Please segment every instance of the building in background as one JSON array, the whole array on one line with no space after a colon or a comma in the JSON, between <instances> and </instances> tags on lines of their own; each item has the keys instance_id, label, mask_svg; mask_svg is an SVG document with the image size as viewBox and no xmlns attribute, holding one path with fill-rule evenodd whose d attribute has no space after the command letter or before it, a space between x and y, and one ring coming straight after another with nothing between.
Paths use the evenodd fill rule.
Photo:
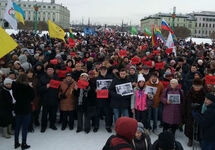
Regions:
<instances>
[{"instance_id":1,"label":"building in background","mask_svg":"<svg viewBox=\"0 0 215 150\"><path fill-rule=\"evenodd\" d=\"M210 34L215 31L215 12L207 11L204 11L200 12L196 12L189 14L195 17L196 18L195 33L195 37L208 37L206 38L210 37Z\"/></svg>"},{"instance_id":2,"label":"building in background","mask_svg":"<svg viewBox=\"0 0 215 150\"><path fill-rule=\"evenodd\" d=\"M34 10L34 6L36 3L39 8L38 15L38 19L37 17L38 22L47 22L48 20L49 19L56 23L56 24L60 26L64 29L69 29L70 25L70 12L65 6L61 5L55 3L55 0L51 0L51 2L38 2L27 0L28 1L18 0L14 1L22 8L25 13L25 21L29 21L34 22L35 16ZM3 15L4 16L5 9L7 4L7 0L1 0L0 3L0 26L4 26L5 22Z\"/></svg>"},{"instance_id":3,"label":"building in background","mask_svg":"<svg viewBox=\"0 0 215 150\"><path fill-rule=\"evenodd\" d=\"M159 26L160 29L162 20L163 19L167 22L169 26L172 26L172 14L170 13L160 13L146 17L142 19L141 20L141 31L144 31L144 28L149 28L147 29L152 30L152 24L155 24ZM174 27L184 27L188 28L191 32L191 36L193 36L195 35L195 31L196 19L191 15L176 14L175 19Z\"/></svg>"}]
</instances>

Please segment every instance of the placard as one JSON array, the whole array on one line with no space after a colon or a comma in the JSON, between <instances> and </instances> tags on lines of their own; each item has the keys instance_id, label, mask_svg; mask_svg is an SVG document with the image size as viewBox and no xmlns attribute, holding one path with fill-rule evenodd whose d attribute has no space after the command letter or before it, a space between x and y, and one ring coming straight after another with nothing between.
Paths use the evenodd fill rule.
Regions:
<instances>
[{"instance_id":1,"label":"placard","mask_svg":"<svg viewBox=\"0 0 215 150\"><path fill-rule=\"evenodd\" d=\"M81 80L78 80L77 84L78 88L86 89L86 88L89 84L89 82Z\"/></svg>"},{"instance_id":2,"label":"placard","mask_svg":"<svg viewBox=\"0 0 215 150\"><path fill-rule=\"evenodd\" d=\"M168 98L167 98L171 103L172 104L180 104L181 103L180 100L180 94L168 94Z\"/></svg>"},{"instance_id":3,"label":"placard","mask_svg":"<svg viewBox=\"0 0 215 150\"><path fill-rule=\"evenodd\" d=\"M156 70L160 69L164 69L164 63L163 62L161 63L155 63L155 68Z\"/></svg>"},{"instance_id":4,"label":"placard","mask_svg":"<svg viewBox=\"0 0 215 150\"><path fill-rule=\"evenodd\" d=\"M153 50L153 54L155 55L159 55L160 53L160 51L158 50Z\"/></svg>"},{"instance_id":5,"label":"placard","mask_svg":"<svg viewBox=\"0 0 215 150\"><path fill-rule=\"evenodd\" d=\"M59 70L58 73L58 77L61 78L65 78L66 77L66 73L69 71L66 70Z\"/></svg>"},{"instance_id":6,"label":"placard","mask_svg":"<svg viewBox=\"0 0 215 150\"><path fill-rule=\"evenodd\" d=\"M54 65L58 64L58 63L57 59L53 59L49 61L51 62L50 63Z\"/></svg>"},{"instance_id":7,"label":"placard","mask_svg":"<svg viewBox=\"0 0 215 150\"><path fill-rule=\"evenodd\" d=\"M207 75L205 77L205 82L206 84L210 84L215 85L215 76L211 76Z\"/></svg>"},{"instance_id":8,"label":"placard","mask_svg":"<svg viewBox=\"0 0 215 150\"><path fill-rule=\"evenodd\" d=\"M166 54L169 54L173 52L173 48L168 48L170 49L166 49Z\"/></svg>"},{"instance_id":9,"label":"placard","mask_svg":"<svg viewBox=\"0 0 215 150\"><path fill-rule=\"evenodd\" d=\"M75 52L71 52L70 55L73 57L75 57Z\"/></svg>"},{"instance_id":10,"label":"placard","mask_svg":"<svg viewBox=\"0 0 215 150\"><path fill-rule=\"evenodd\" d=\"M57 80L50 80L49 84L51 85L48 87L54 88L58 88L60 86L61 82Z\"/></svg>"},{"instance_id":11,"label":"placard","mask_svg":"<svg viewBox=\"0 0 215 150\"><path fill-rule=\"evenodd\" d=\"M73 70L73 69L67 66L66 67L67 72L72 72Z\"/></svg>"},{"instance_id":12,"label":"placard","mask_svg":"<svg viewBox=\"0 0 215 150\"><path fill-rule=\"evenodd\" d=\"M144 64L145 65L151 68L153 67L151 59L150 61L145 61Z\"/></svg>"},{"instance_id":13,"label":"placard","mask_svg":"<svg viewBox=\"0 0 215 150\"><path fill-rule=\"evenodd\" d=\"M97 98L108 98L108 90L98 90L96 91L97 95Z\"/></svg>"},{"instance_id":14,"label":"placard","mask_svg":"<svg viewBox=\"0 0 215 150\"><path fill-rule=\"evenodd\" d=\"M122 96L134 95L133 94L133 90L131 82L127 83L121 84L115 86L116 88L117 95L118 94Z\"/></svg>"},{"instance_id":15,"label":"placard","mask_svg":"<svg viewBox=\"0 0 215 150\"><path fill-rule=\"evenodd\" d=\"M149 95L153 95L154 96L155 95L157 91L157 87L147 86L146 85L145 92L145 93Z\"/></svg>"},{"instance_id":16,"label":"placard","mask_svg":"<svg viewBox=\"0 0 215 150\"><path fill-rule=\"evenodd\" d=\"M131 63L134 64L139 64L140 62L140 58L138 57L134 57L131 59Z\"/></svg>"},{"instance_id":17,"label":"placard","mask_svg":"<svg viewBox=\"0 0 215 150\"><path fill-rule=\"evenodd\" d=\"M127 51L125 50L121 50L120 49L119 54L120 57L127 56Z\"/></svg>"},{"instance_id":18,"label":"placard","mask_svg":"<svg viewBox=\"0 0 215 150\"><path fill-rule=\"evenodd\" d=\"M108 89L110 86L112 82L112 79L108 79L106 80L97 80L96 83L97 90L101 90Z\"/></svg>"}]
</instances>

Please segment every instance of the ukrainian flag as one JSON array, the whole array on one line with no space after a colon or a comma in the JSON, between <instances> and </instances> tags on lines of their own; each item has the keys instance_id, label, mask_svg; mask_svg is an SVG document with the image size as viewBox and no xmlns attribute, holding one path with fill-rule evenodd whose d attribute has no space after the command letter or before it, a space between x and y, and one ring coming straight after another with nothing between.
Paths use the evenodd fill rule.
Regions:
<instances>
[{"instance_id":1,"label":"ukrainian flag","mask_svg":"<svg viewBox=\"0 0 215 150\"><path fill-rule=\"evenodd\" d=\"M14 2L13 1L13 6L15 11L15 15L17 19L18 20L24 24L25 14L23 10Z\"/></svg>"}]
</instances>

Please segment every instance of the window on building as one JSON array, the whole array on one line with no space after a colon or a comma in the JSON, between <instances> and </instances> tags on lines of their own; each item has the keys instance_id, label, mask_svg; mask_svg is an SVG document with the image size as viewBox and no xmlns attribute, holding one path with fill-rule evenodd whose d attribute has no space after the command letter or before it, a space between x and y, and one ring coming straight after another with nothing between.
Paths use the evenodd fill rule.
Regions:
<instances>
[{"instance_id":1,"label":"window on building","mask_svg":"<svg viewBox=\"0 0 215 150\"><path fill-rule=\"evenodd\" d=\"M195 35L197 32L197 30L195 30Z\"/></svg>"},{"instance_id":2,"label":"window on building","mask_svg":"<svg viewBox=\"0 0 215 150\"><path fill-rule=\"evenodd\" d=\"M210 29L211 28L211 24L209 24Z\"/></svg>"},{"instance_id":3,"label":"window on building","mask_svg":"<svg viewBox=\"0 0 215 150\"><path fill-rule=\"evenodd\" d=\"M43 8L46 8L46 6L43 6Z\"/></svg>"},{"instance_id":4,"label":"window on building","mask_svg":"<svg viewBox=\"0 0 215 150\"><path fill-rule=\"evenodd\" d=\"M23 6L24 7L26 7L25 3Z\"/></svg>"},{"instance_id":5,"label":"window on building","mask_svg":"<svg viewBox=\"0 0 215 150\"><path fill-rule=\"evenodd\" d=\"M201 30L199 30L199 34L201 34Z\"/></svg>"},{"instance_id":6,"label":"window on building","mask_svg":"<svg viewBox=\"0 0 215 150\"><path fill-rule=\"evenodd\" d=\"M208 24L206 24L206 27L208 27Z\"/></svg>"},{"instance_id":7,"label":"window on building","mask_svg":"<svg viewBox=\"0 0 215 150\"><path fill-rule=\"evenodd\" d=\"M50 6L47 7L50 8Z\"/></svg>"},{"instance_id":8,"label":"window on building","mask_svg":"<svg viewBox=\"0 0 215 150\"><path fill-rule=\"evenodd\" d=\"M29 9L31 6L32 5L28 5Z\"/></svg>"},{"instance_id":9,"label":"window on building","mask_svg":"<svg viewBox=\"0 0 215 150\"><path fill-rule=\"evenodd\" d=\"M204 27L206 25L203 23L202 27Z\"/></svg>"},{"instance_id":10,"label":"window on building","mask_svg":"<svg viewBox=\"0 0 215 150\"><path fill-rule=\"evenodd\" d=\"M29 16L28 20L30 21L31 19Z\"/></svg>"},{"instance_id":11,"label":"window on building","mask_svg":"<svg viewBox=\"0 0 215 150\"><path fill-rule=\"evenodd\" d=\"M203 18L203 21L205 21L205 18Z\"/></svg>"},{"instance_id":12,"label":"window on building","mask_svg":"<svg viewBox=\"0 0 215 150\"><path fill-rule=\"evenodd\" d=\"M205 35L206 34L208 33L206 29Z\"/></svg>"},{"instance_id":13,"label":"window on building","mask_svg":"<svg viewBox=\"0 0 215 150\"><path fill-rule=\"evenodd\" d=\"M53 22L55 22L55 18L53 18Z\"/></svg>"},{"instance_id":14,"label":"window on building","mask_svg":"<svg viewBox=\"0 0 215 150\"><path fill-rule=\"evenodd\" d=\"M201 23L199 23L199 27L201 27Z\"/></svg>"},{"instance_id":15,"label":"window on building","mask_svg":"<svg viewBox=\"0 0 215 150\"><path fill-rule=\"evenodd\" d=\"M215 24L213 24L213 29L215 26Z\"/></svg>"},{"instance_id":16,"label":"window on building","mask_svg":"<svg viewBox=\"0 0 215 150\"><path fill-rule=\"evenodd\" d=\"M197 23L196 22L195 27L197 27Z\"/></svg>"},{"instance_id":17,"label":"window on building","mask_svg":"<svg viewBox=\"0 0 215 150\"><path fill-rule=\"evenodd\" d=\"M43 21L45 21L45 17L43 17Z\"/></svg>"},{"instance_id":18,"label":"window on building","mask_svg":"<svg viewBox=\"0 0 215 150\"><path fill-rule=\"evenodd\" d=\"M54 9L57 7L53 6L53 10Z\"/></svg>"},{"instance_id":19,"label":"window on building","mask_svg":"<svg viewBox=\"0 0 215 150\"><path fill-rule=\"evenodd\" d=\"M211 31L209 31L209 36L211 33Z\"/></svg>"}]
</instances>

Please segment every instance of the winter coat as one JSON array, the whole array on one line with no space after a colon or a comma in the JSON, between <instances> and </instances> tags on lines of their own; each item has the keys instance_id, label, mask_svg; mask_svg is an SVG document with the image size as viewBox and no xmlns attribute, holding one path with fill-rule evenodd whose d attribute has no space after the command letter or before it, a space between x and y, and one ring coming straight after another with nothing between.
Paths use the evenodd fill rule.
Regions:
<instances>
[{"instance_id":1,"label":"winter coat","mask_svg":"<svg viewBox=\"0 0 215 150\"><path fill-rule=\"evenodd\" d=\"M152 107L154 108L158 108L160 103L161 96L164 89L163 84L158 80L156 84L152 84L150 80L146 82L146 86L156 87L157 89L156 94L155 94L153 99L153 103Z\"/></svg>"},{"instance_id":2,"label":"winter coat","mask_svg":"<svg viewBox=\"0 0 215 150\"><path fill-rule=\"evenodd\" d=\"M50 80L59 80L59 79L55 74L53 77L49 77L47 74L44 74L41 78L38 83L38 88L40 95L41 100L41 104L44 106L57 106L59 101L58 100L58 90L57 88L53 88L51 87L47 88L47 84L50 83Z\"/></svg>"},{"instance_id":3,"label":"winter coat","mask_svg":"<svg viewBox=\"0 0 215 150\"><path fill-rule=\"evenodd\" d=\"M207 110L202 115L199 113L195 113L195 115L193 115L194 118L197 122L200 127L202 135L201 139L204 141L208 142L209 143L214 143L215 139L215 103L213 103L208 106L207 105Z\"/></svg>"},{"instance_id":4,"label":"winter coat","mask_svg":"<svg viewBox=\"0 0 215 150\"><path fill-rule=\"evenodd\" d=\"M138 79L137 74L133 74L135 75L129 75L128 78L129 82L134 83L132 82L137 82L137 77Z\"/></svg>"},{"instance_id":5,"label":"winter coat","mask_svg":"<svg viewBox=\"0 0 215 150\"><path fill-rule=\"evenodd\" d=\"M132 142L133 142L134 148L136 150L151 150L151 140L149 136L150 135L147 135L143 133L140 140L136 139L135 137Z\"/></svg>"},{"instance_id":6,"label":"winter coat","mask_svg":"<svg viewBox=\"0 0 215 150\"><path fill-rule=\"evenodd\" d=\"M31 64L27 62L27 56L25 55L21 55L20 57L19 55L19 60L21 64L21 66L26 72L27 70L32 68L32 65Z\"/></svg>"},{"instance_id":7,"label":"winter coat","mask_svg":"<svg viewBox=\"0 0 215 150\"><path fill-rule=\"evenodd\" d=\"M13 96L16 101L15 106L15 114L18 115L26 115L32 112L32 102L34 98L35 97L33 88L32 88L27 84L23 84L15 82L13 82L12 85Z\"/></svg>"},{"instance_id":8,"label":"winter coat","mask_svg":"<svg viewBox=\"0 0 215 150\"><path fill-rule=\"evenodd\" d=\"M193 104L191 103L195 103L200 104L198 112L201 112L201 109L205 99L205 93L203 88L202 87L201 91L195 92L192 87L189 92L187 94L183 103L183 121L185 124L185 134L188 138L192 139L193 135L193 125L194 121L193 123L192 110L193 110L191 105Z\"/></svg>"},{"instance_id":9,"label":"winter coat","mask_svg":"<svg viewBox=\"0 0 215 150\"><path fill-rule=\"evenodd\" d=\"M65 79L61 82L58 95L60 100L60 110L63 111L71 111L75 109L75 101L74 88L76 83L75 82L75 81L70 83L69 85L66 80ZM64 94L65 93L66 98L64 99L60 99L60 95ZM67 91L65 90L67 89ZM69 89L68 87L69 86ZM66 91L66 94L65 92Z\"/></svg>"},{"instance_id":10,"label":"winter coat","mask_svg":"<svg viewBox=\"0 0 215 150\"><path fill-rule=\"evenodd\" d=\"M96 98L97 107L101 107L99 108L105 107L110 105L110 97L106 98ZM100 75L99 73L99 76L95 78L95 82L94 85L96 85L96 82L99 80L107 80L112 79L113 80L112 76L111 76L107 74L105 77ZM98 87L94 87L96 91L96 89ZM110 90L109 91L110 93Z\"/></svg>"},{"instance_id":11,"label":"winter coat","mask_svg":"<svg viewBox=\"0 0 215 150\"><path fill-rule=\"evenodd\" d=\"M177 89L172 89L169 85L169 87L165 89L162 95L161 101L164 105L163 112L163 122L173 125L173 124L177 124L176 125L181 123L182 121L182 104L184 99L183 90L182 90L178 87L175 88ZM168 96L168 94L179 94L180 96L180 104L167 104Z\"/></svg>"},{"instance_id":12,"label":"winter coat","mask_svg":"<svg viewBox=\"0 0 215 150\"><path fill-rule=\"evenodd\" d=\"M140 88L136 87L134 89L134 93L131 97L131 109L135 109L134 108L139 111L144 111L148 109L147 102L147 94L145 94L145 90L143 89L144 90L140 90Z\"/></svg>"},{"instance_id":13,"label":"winter coat","mask_svg":"<svg viewBox=\"0 0 215 150\"><path fill-rule=\"evenodd\" d=\"M9 90L4 87L3 86L0 90L0 125L1 127L5 127L12 123L13 118L12 113L12 106L13 108L12 101L12 97L9 91Z\"/></svg>"},{"instance_id":14,"label":"winter coat","mask_svg":"<svg viewBox=\"0 0 215 150\"><path fill-rule=\"evenodd\" d=\"M181 144L182 143L180 143L177 141L175 141L175 147L177 147L173 150L183 150L183 148ZM153 144L151 150L159 150L158 144L158 140L156 140Z\"/></svg>"},{"instance_id":15,"label":"winter coat","mask_svg":"<svg viewBox=\"0 0 215 150\"><path fill-rule=\"evenodd\" d=\"M80 71L74 70L76 71L72 72L72 78L77 82L78 81L80 76L83 72L82 70Z\"/></svg>"},{"instance_id":16,"label":"winter coat","mask_svg":"<svg viewBox=\"0 0 215 150\"><path fill-rule=\"evenodd\" d=\"M123 84L126 83L130 82L126 79L115 79L112 81L112 85L111 83L109 90L109 94L111 98L110 105L113 108L121 109L120 108L124 109L128 109L129 107L130 102L131 98L131 96L122 96L118 94L117 95L116 86L117 85Z\"/></svg>"},{"instance_id":17,"label":"winter coat","mask_svg":"<svg viewBox=\"0 0 215 150\"><path fill-rule=\"evenodd\" d=\"M33 68L36 75L36 77L39 81L41 77L45 74L44 71L44 67L42 62L38 61L35 65L34 68ZM41 66L42 69L39 71L35 68L38 66Z\"/></svg>"}]
</instances>

